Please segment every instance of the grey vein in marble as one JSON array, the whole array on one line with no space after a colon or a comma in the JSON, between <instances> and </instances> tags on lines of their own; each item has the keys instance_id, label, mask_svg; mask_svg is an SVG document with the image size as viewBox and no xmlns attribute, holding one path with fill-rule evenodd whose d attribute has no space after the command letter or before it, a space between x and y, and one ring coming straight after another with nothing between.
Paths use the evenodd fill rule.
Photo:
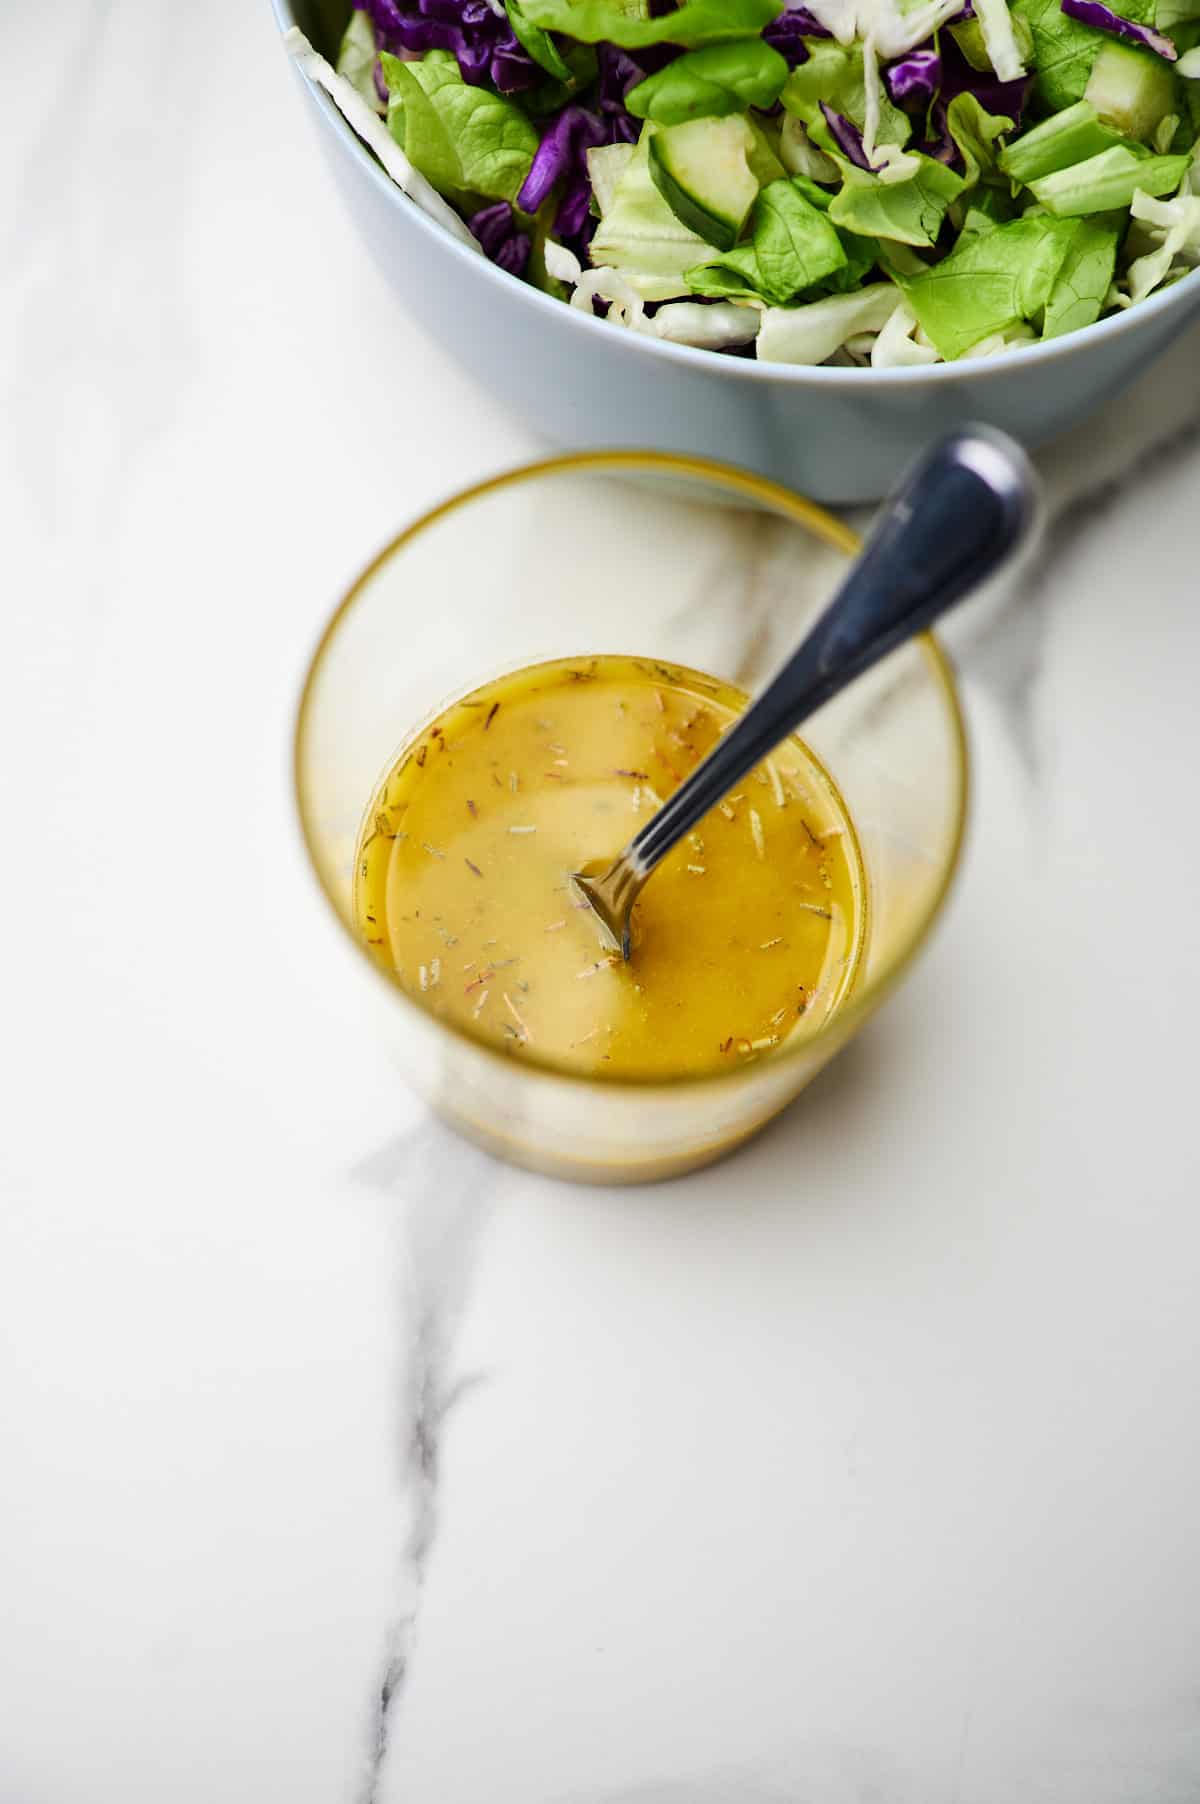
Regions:
<instances>
[{"instance_id":1,"label":"grey vein in marble","mask_svg":"<svg viewBox=\"0 0 1200 1804\"><path fill-rule=\"evenodd\" d=\"M448 1417L464 1396L483 1381L483 1374L454 1374L452 1367L458 1323L464 1308L483 1218L498 1188L503 1168L429 1117L410 1133L385 1144L355 1169L356 1180L396 1196L402 1216L404 1274L402 1319L405 1326L400 1403L400 1475L410 1518L402 1550L399 1610L391 1626L373 1709L367 1772L360 1792L361 1804L377 1804L381 1778L413 1655L427 1569L436 1538L442 1441Z\"/></svg>"}]
</instances>

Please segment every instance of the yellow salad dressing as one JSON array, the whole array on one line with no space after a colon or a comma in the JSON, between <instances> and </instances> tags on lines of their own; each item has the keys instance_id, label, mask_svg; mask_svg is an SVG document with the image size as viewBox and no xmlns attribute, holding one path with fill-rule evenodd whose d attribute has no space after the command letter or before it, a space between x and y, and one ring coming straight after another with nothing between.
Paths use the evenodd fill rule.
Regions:
<instances>
[{"instance_id":1,"label":"yellow salad dressing","mask_svg":"<svg viewBox=\"0 0 1200 1804\"><path fill-rule=\"evenodd\" d=\"M650 879L634 911L634 955L627 965L603 948L594 919L571 890L568 876L590 860L612 858L703 757L747 702L741 691L685 668L614 656L539 664L490 684L452 706L407 744L370 802L356 854L355 912L369 950L427 1010L519 1059L534 1056L589 1073L640 1078L715 1072L766 1052L827 1019L853 985L866 930L866 893L857 839L836 788L808 748L790 739L676 847Z\"/></svg>"}]
</instances>

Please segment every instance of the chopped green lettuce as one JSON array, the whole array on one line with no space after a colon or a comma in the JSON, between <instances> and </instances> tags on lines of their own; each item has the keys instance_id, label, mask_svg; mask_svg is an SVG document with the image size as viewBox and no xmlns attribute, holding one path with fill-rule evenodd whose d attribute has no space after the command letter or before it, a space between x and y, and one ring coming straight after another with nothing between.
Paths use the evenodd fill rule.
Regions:
<instances>
[{"instance_id":1,"label":"chopped green lettuce","mask_svg":"<svg viewBox=\"0 0 1200 1804\"><path fill-rule=\"evenodd\" d=\"M1119 236L1116 229L1085 219L1078 221L1062 264L1046 302L1043 330L1044 338L1056 337L1091 324L1099 317L1113 279Z\"/></svg>"},{"instance_id":2,"label":"chopped green lettuce","mask_svg":"<svg viewBox=\"0 0 1200 1804\"><path fill-rule=\"evenodd\" d=\"M771 184L759 194L751 216L749 240L711 263L686 271L686 278L694 293L714 297L757 295L772 305L783 306L804 290L811 290L848 266L846 252L826 213L812 204L788 178Z\"/></svg>"},{"instance_id":3,"label":"chopped green lettuce","mask_svg":"<svg viewBox=\"0 0 1200 1804\"><path fill-rule=\"evenodd\" d=\"M1003 149L999 158L1000 169L1016 184L1023 185L1096 155L1122 141L1119 134L1101 122L1093 106L1083 99L1037 124Z\"/></svg>"},{"instance_id":4,"label":"chopped green lettuce","mask_svg":"<svg viewBox=\"0 0 1200 1804\"><path fill-rule=\"evenodd\" d=\"M1152 23L1159 31L1180 37L1178 28L1200 20L1200 0L1156 0L1150 19L1141 22Z\"/></svg>"},{"instance_id":5,"label":"chopped green lettuce","mask_svg":"<svg viewBox=\"0 0 1200 1804\"><path fill-rule=\"evenodd\" d=\"M375 85L374 74L377 52L375 29L369 14L356 9L352 13L342 39L336 64L336 72L347 80L374 110L381 111L380 98Z\"/></svg>"},{"instance_id":6,"label":"chopped green lettuce","mask_svg":"<svg viewBox=\"0 0 1200 1804\"><path fill-rule=\"evenodd\" d=\"M521 0L526 19L545 30L561 32L590 45L605 42L631 50L665 42L693 47L756 35L782 11L783 0L684 0L677 10L652 18L647 0Z\"/></svg>"},{"instance_id":7,"label":"chopped green lettuce","mask_svg":"<svg viewBox=\"0 0 1200 1804\"><path fill-rule=\"evenodd\" d=\"M1031 182L1028 187L1039 204L1058 217L1076 217L1128 206L1138 189L1155 197L1175 191L1185 174L1189 160L1186 156L1138 155L1133 147L1120 143L1088 159Z\"/></svg>"},{"instance_id":8,"label":"chopped green lettuce","mask_svg":"<svg viewBox=\"0 0 1200 1804\"><path fill-rule=\"evenodd\" d=\"M787 172L777 154L776 143L764 128L759 118L747 115L746 121L750 135L750 147L747 152L747 163L760 187L783 177Z\"/></svg>"},{"instance_id":9,"label":"chopped green lettuce","mask_svg":"<svg viewBox=\"0 0 1200 1804\"><path fill-rule=\"evenodd\" d=\"M830 292L849 292L858 286L866 275L881 261L881 246L878 240L841 228L835 228L845 254L845 264L833 270L820 286ZM830 211L833 195L811 178L794 174L791 182L813 206L826 214ZM893 260L901 248L893 243L889 248L889 260Z\"/></svg>"},{"instance_id":10,"label":"chopped green lettuce","mask_svg":"<svg viewBox=\"0 0 1200 1804\"><path fill-rule=\"evenodd\" d=\"M431 50L421 60L406 62L385 53L381 58L390 96L388 123L391 133L415 167L447 198L469 202L471 196L515 202L540 143L535 127L516 105L486 88L465 84L453 53Z\"/></svg>"},{"instance_id":11,"label":"chopped green lettuce","mask_svg":"<svg viewBox=\"0 0 1200 1804\"><path fill-rule=\"evenodd\" d=\"M1052 112L1067 107L1082 98L1095 58L1106 39L1104 34L1071 18L1061 11L1060 0L1018 0L1015 11L1030 27L1033 39L1034 94L1043 112Z\"/></svg>"},{"instance_id":12,"label":"chopped green lettuce","mask_svg":"<svg viewBox=\"0 0 1200 1804\"><path fill-rule=\"evenodd\" d=\"M862 236L917 246L932 247L936 241L948 206L963 191L964 179L939 161L920 155L918 174L902 182L887 182L879 176L843 162L843 186L830 205L830 219L836 224Z\"/></svg>"},{"instance_id":13,"label":"chopped green lettuce","mask_svg":"<svg viewBox=\"0 0 1200 1804\"><path fill-rule=\"evenodd\" d=\"M991 176L996 169L1002 148L998 140L1013 130L1014 121L1009 117L989 114L973 94L963 93L954 97L947 109L947 127L964 161L964 192L974 189L983 178Z\"/></svg>"},{"instance_id":14,"label":"chopped green lettuce","mask_svg":"<svg viewBox=\"0 0 1200 1804\"><path fill-rule=\"evenodd\" d=\"M668 125L705 117L715 117L744 112L747 107L766 109L774 105L788 76L787 62L777 51L757 37L687 52L630 89L626 96L626 109L636 117Z\"/></svg>"},{"instance_id":15,"label":"chopped green lettuce","mask_svg":"<svg viewBox=\"0 0 1200 1804\"><path fill-rule=\"evenodd\" d=\"M867 91L862 48L857 45L845 47L833 41L812 41L808 59L792 72L779 96L786 111L826 136L821 146L824 150L827 137L821 103L850 119L860 130L866 125ZM907 144L912 128L909 116L883 96L874 140L879 144Z\"/></svg>"},{"instance_id":16,"label":"chopped green lettuce","mask_svg":"<svg viewBox=\"0 0 1200 1804\"><path fill-rule=\"evenodd\" d=\"M904 293L926 336L949 362L962 356L981 341L1025 321L1032 321L1046 306L1077 230L1075 223L1036 215L961 237L951 254L919 277L902 281Z\"/></svg>"},{"instance_id":17,"label":"chopped green lettuce","mask_svg":"<svg viewBox=\"0 0 1200 1804\"><path fill-rule=\"evenodd\" d=\"M537 65L553 78L569 86L573 83L573 71L549 33L528 19L519 0L506 0L506 10L509 22L518 41Z\"/></svg>"}]
</instances>

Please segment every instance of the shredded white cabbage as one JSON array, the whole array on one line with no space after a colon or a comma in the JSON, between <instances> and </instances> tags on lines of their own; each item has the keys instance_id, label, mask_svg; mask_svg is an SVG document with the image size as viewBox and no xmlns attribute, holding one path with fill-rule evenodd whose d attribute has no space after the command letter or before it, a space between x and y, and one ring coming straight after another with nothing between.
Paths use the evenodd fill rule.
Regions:
<instances>
[{"instance_id":1,"label":"shredded white cabbage","mask_svg":"<svg viewBox=\"0 0 1200 1804\"><path fill-rule=\"evenodd\" d=\"M1023 322L1007 330L990 334L961 354L960 361L983 359L1000 353L1014 346L1035 341L1037 335L1029 325Z\"/></svg>"},{"instance_id":2,"label":"shredded white cabbage","mask_svg":"<svg viewBox=\"0 0 1200 1804\"><path fill-rule=\"evenodd\" d=\"M582 273L582 267L579 260L569 248L548 237L544 246L544 260L547 273L553 278L571 286L577 284Z\"/></svg>"},{"instance_id":3,"label":"shredded white cabbage","mask_svg":"<svg viewBox=\"0 0 1200 1804\"><path fill-rule=\"evenodd\" d=\"M779 159L788 173L803 175L814 181L831 183L839 180L840 173L837 163L812 143L801 120L790 114L785 114L782 124L777 148Z\"/></svg>"},{"instance_id":4,"label":"shredded white cabbage","mask_svg":"<svg viewBox=\"0 0 1200 1804\"><path fill-rule=\"evenodd\" d=\"M877 142L883 101L883 86L874 36L867 36L862 47L865 104L862 140L864 153L871 168L887 184L905 181L919 172L921 163L916 155L904 152L898 144L881 144Z\"/></svg>"},{"instance_id":5,"label":"shredded white cabbage","mask_svg":"<svg viewBox=\"0 0 1200 1804\"><path fill-rule=\"evenodd\" d=\"M349 81L373 112L382 115L387 113L387 104L377 88L375 77L378 60L375 29L369 14L360 10L354 10L342 41L336 66L336 73Z\"/></svg>"},{"instance_id":6,"label":"shredded white cabbage","mask_svg":"<svg viewBox=\"0 0 1200 1804\"><path fill-rule=\"evenodd\" d=\"M1133 217L1147 224L1169 230L1184 223L1189 216L1189 211L1193 204L1199 205L1194 196L1178 194L1171 199L1159 199L1139 189L1134 192L1130 209Z\"/></svg>"},{"instance_id":7,"label":"shredded white cabbage","mask_svg":"<svg viewBox=\"0 0 1200 1804\"><path fill-rule=\"evenodd\" d=\"M1157 247L1131 263L1125 273L1124 284L1133 303L1143 299L1175 272L1200 264L1200 197L1183 191L1170 200L1159 200L1138 189L1133 196L1131 211L1133 217L1150 228L1152 237L1161 235Z\"/></svg>"},{"instance_id":8,"label":"shredded white cabbage","mask_svg":"<svg viewBox=\"0 0 1200 1804\"><path fill-rule=\"evenodd\" d=\"M759 310L758 306L717 302L707 306L694 302L677 302L661 305L650 324L657 336L670 342L706 349L721 350L748 344L756 338L759 328Z\"/></svg>"},{"instance_id":9,"label":"shredded white cabbage","mask_svg":"<svg viewBox=\"0 0 1200 1804\"><path fill-rule=\"evenodd\" d=\"M880 369L917 367L941 361L940 355L935 348L917 339L917 318L906 302L902 301L875 337L870 353L871 367Z\"/></svg>"},{"instance_id":10,"label":"shredded white cabbage","mask_svg":"<svg viewBox=\"0 0 1200 1804\"><path fill-rule=\"evenodd\" d=\"M842 45L848 45L857 38L873 40L876 52L887 61L919 45L962 9L962 0L924 0L917 6L904 6L897 0L809 0L809 9Z\"/></svg>"},{"instance_id":11,"label":"shredded white cabbage","mask_svg":"<svg viewBox=\"0 0 1200 1804\"><path fill-rule=\"evenodd\" d=\"M591 313L594 298L609 302L608 322L673 343L714 350L722 350L751 343L757 335L761 302L705 304L685 301L661 305L652 319L646 315L644 299L626 273L606 266L585 271L571 251L550 238L545 245L545 266L550 275L574 288L571 304Z\"/></svg>"},{"instance_id":12,"label":"shredded white cabbage","mask_svg":"<svg viewBox=\"0 0 1200 1804\"><path fill-rule=\"evenodd\" d=\"M653 324L646 319L644 300L623 273L610 267L601 267L580 272L570 304L591 313L594 298L610 302L609 321L643 333L653 333Z\"/></svg>"},{"instance_id":13,"label":"shredded white cabbage","mask_svg":"<svg viewBox=\"0 0 1200 1804\"><path fill-rule=\"evenodd\" d=\"M618 184L627 170L636 153L636 147L631 144L620 143L591 148L586 151L587 170L593 196L602 219L611 211Z\"/></svg>"},{"instance_id":14,"label":"shredded white cabbage","mask_svg":"<svg viewBox=\"0 0 1200 1804\"><path fill-rule=\"evenodd\" d=\"M864 40L862 49L865 102L864 123L862 137L864 153L869 163L874 165L875 159L874 155L880 120L881 106L881 84L874 38L869 35Z\"/></svg>"},{"instance_id":15,"label":"shredded white cabbage","mask_svg":"<svg viewBox=\"0 0 1200 1804\"><path fill-rule=\"evenodd\" d=\"M897 144L881 144L876 146L871 154L871 164L881 183L888 185L902 182L919 173L921 166L918 154L903 151Z\"/></svg>"},{"instance_id":16,"label":"shredded white cabbage","mask_svg":"<svg viewBox=\"0 0 1200 1804\"><path fill-rule=\"evenodd\" d=\"M975 10L990 63L1000 81L1017 80L1025 71L1006 0L975 0Z\"/></svg>"},{"instance_id":17,"label":"shredded white cabbage","mask_svg":"<svg viewBox=\"0 0 1200 1804\"><path fill-rule=\"evenodd\" d=\"M1200 79L1200 46L1187 52L1176 60L1174 67L1176 73L1188 79Z\"/></svg>"},{"instance_id":18,"label":"shredded white cabbage","mask_svg":"<svg viewBox=\"0 0 1200 1804\"><path fill-rule=\"evenodd\" d=\"M835 296L792 308L765 308L757 340L757 356L761 360L814 366L825 362L859 333L881 331L902 299L900 292L892 283L878 283L849 294Z\"/></svg>"},{"instance_id":19,"label":"shredded white cabbage","mask_svg":"<svg viewBox=\"0 0 1200 1804\"><path fill-rule=\"evenodd\" d=\"M604 266L584 271L572 251L549 238L544 249L547 273L574 288L570 304L590 313L594 298L609 302L608 322L647 336L655 336L667 342L718 351L751 343L758 333L761 304L677 302L659 306L653 318L647 316L644 299L626 273Z\"/></svg>"},{"instance_id":20,"label":"shredded white cabbage","mask_svg":"<svg viewBox=\"0 0 1200 1804\"><path fill-rule=\"evenodd\" d=\"M482 249L464 222L415 167L396 143L385 125L354 86L321 56L297 26L284 33L284 45L307 77L326 91L353 130L372 151L393 181L419 206L460 241L482 255Z\"/></svg>"}]
</instances>

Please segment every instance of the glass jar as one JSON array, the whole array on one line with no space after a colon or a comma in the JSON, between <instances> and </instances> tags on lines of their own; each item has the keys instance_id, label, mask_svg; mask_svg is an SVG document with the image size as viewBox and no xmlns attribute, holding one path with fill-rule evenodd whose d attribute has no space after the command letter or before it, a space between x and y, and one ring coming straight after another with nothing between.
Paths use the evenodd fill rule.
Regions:
<instances>
[{"instance_id":1,"label":"glass jar","mask_svg":"<svg viewBox=\"0 0 1200 1804\"><path fill-rule=\"evenodd\" d=\"M352 948L362 987L402 1071L447 1121L501 1157L554 1175L608 1183L642 1181L677 1174L725 1154L784 1108L876 1009L913 960L944 904L962 847L969 769L961 710L946 657L929 634L895 652L807 722L802 733L841 791L858 832L866 870L868 919L864 953L855 990L826 1023L750 1060L703 1076L647 1081L572 1072L530 1047L513 1058L476 1031L442 1021L367 956L353 910L353 865L363 814L381 776L421 723L436 718L449 701L498 675L545 659L612 653L650 657L699 668L754 692L786 657L828 599L858 540L845 524L784 488L719 465L673 455L594 453L552 459L479 484L434 509L399 535L362 573L334 613L308 669L295 732L295 778L303 833L316 875Z\"/></svg>"}]
</instances>

